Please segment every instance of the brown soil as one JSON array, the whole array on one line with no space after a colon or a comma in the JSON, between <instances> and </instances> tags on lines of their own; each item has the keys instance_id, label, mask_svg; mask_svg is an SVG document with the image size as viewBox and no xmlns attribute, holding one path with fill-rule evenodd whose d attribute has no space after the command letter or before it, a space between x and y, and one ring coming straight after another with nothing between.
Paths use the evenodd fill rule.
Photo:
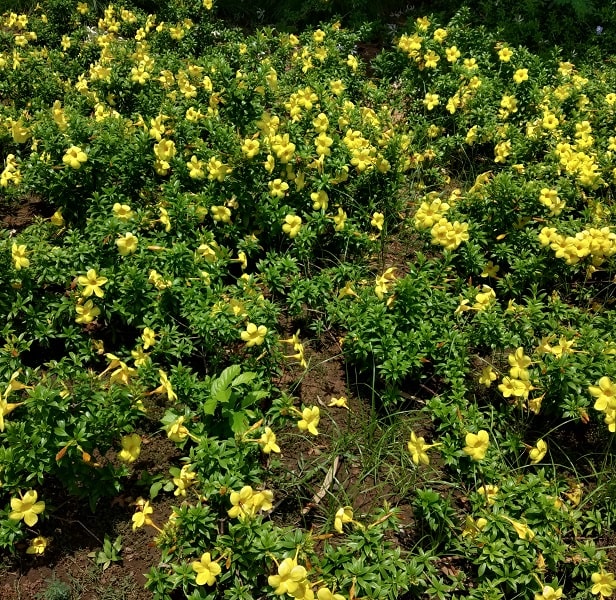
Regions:
<instances>
[{"instance_id":1,"label":"brown soil","mask_svg":"<svg viewBox=\"0 0 616 600\"><path fill-rule=\"evenodd\" d=\"M34 222L35 218L39 216L46 218L50 217L54 211L47 206L43 199L35 196L23 197L20 201L7 204L0 204L0 226L10 230L20 231Z\"/></svg>"}]
</instances>

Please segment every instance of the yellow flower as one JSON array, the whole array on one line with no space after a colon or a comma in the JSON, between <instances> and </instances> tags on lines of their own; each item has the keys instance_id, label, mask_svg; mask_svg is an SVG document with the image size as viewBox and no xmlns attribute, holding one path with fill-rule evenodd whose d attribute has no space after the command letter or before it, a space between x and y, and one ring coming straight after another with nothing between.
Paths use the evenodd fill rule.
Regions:
<instances>
[{"instance_id":1,"label":"yellow flower","mask_svg":"<svg viewBox=\"0 0 616 600\"><path fill-rule=\"evenodd\" d=\"M440 56L433 51L431 50L424 55L424 64L426 68L436 68L438 63L440 60Z\"/></svg>"},{"instance_id":2,"label":"yellow flower","mask_svg":"<svg viewBox=\"0 0 616 600\"><path fill-rule=\"evenodd\" d=\"M338 294L338 298L340 299L346 296L352 296L356 297L358 296L356 292L354 291L353 286L353 282L350 281L345 284L345 286L341 288Z\"/></svg>"},{"instance_id":3,"label":"yellow flower","mask_svg":"<svg viewBox=\"0 0 616 600\"><path fill-rule=\"evenodd\" d=\"M268 182L268 187L270 191L270 195L275 198L283 198L288 190L289 188L288 183L284 182L279 178L272 181Z\"/></svg>"},{"instance_id":4,"label":"yellow flower","mask_svg":"<svg viewBox=\"0 0 616 600\"><path fill-rule=\"evenodd\" d=\"M42 513L45 509L45 503L42 501L37 501L38 496L36 490L30 490L20 498L12 498L10 501L12 511L8 515L9 519L18 521L23 519L28 527L33 527L38 521L38 515Z\"/></svg>"},{"instance_id":5,"label":"yellow flower","mask_svg":"<svg viewBox=\"0 0 616 600\"><path fill-rule=\"evenodd\" d=\"M343 534L343 526L345 523L349 523L353 521L353 510L351 506L346 506L339 509L336 513L334 523L334 528L338 533Z\"/></svg>"},{"instance_id":6,"label":"yellow flower","mask_svg":"<svg viewBox=\"0 0 616 600\"><path fill-rule=\"evenodd\" d=\"M426 450L432 447L440 445L441 444L426 444L424 437L417 437L415 433L411 431L410 440L407 444L408 449L411 454L413 463L416 465L422 464L427 465L429 464L429 458Z\"/></svg>"},{"instance_id":7,"label":"yellow flower","mask_svg":"<svg viewBox=\"0 0 616 600\"><path fill-rule=\"evenodd\" d=\"M329 403L328 402L328 407L334 407L345 408L350 411L350 409L347 404L347 398L343 396L339 398L332 397Z\"/></svg>"},{"instance_id":8,"label":"yellow flower","mask_svg":"<svg viewBox=\"0 0 616 600\"><path fill-rule=\"evenodd\" d=\"M332 217L334 221L335 225L335 231L341 231L344 229L347 218L346 212L340 207L338 207L338 213Z\"/></svg>"},{"instance_id":9,"label":"yellow flower","mask_svg":"<svg viewBox=\"0 0 616 600\"><path fill-rule=\"evenodd\" d=\"M167 376L165 372L161 369L159 369L159 374L161 385L151 392L151 394L158 393L166 393L169 401L173 402L178 399L177 395L174 391L172 385Z\"/></svg>"},{"instance_id":10,"label":"yellow flower","mask_svg":"<svg viewBox=\"0 0 616 600\"><path fill-rule=\"evenodd\" d=\"M497 375L493 369L489 364L488 366L484 367L478 380L480 384L490 388L491 383L497 379Z\"/></svg>"},{"instance_id":11,"label":"yellow flower","mask_svg":"<svg viewBox=\"0 0 616 600\"><path fill-rule=\"evenodd\" d=\"M243 142L241 149L243 153L247 159L251 159L256 156L259 152L260 148L260 142L255 139L246 138Z\"/></svg>"},{"instance_id":12,"label":"yellow flower","mask_svg":"<svg viewBox=\"0 0 616 600\"><path fill-rule=\"evenodd\" d=\"M434 31L433 35L433 39L439 43L441 43L444 41L448 34L447 30L446 30L442 28L439 28Z\"/></svg>"},{"instance_id":13,"label":"yellow flower","mask_svg":"<svg viewBox=\"0 0 616 600\"><path fill-rule=\"evenodd\" d=\"M598 572L592 574L591 579L593 585L590 591L594 594L599 594L603 597L611 597L616 588L616 580L613 574L608 572Z\"/></svg>"},{"instance_id":14,"label":"yellow flower","mask_svg":"<svg viewBox=\"0 0 616 600\"><path fill-rule=\"evenodd\" d=\"M115 217L122 220L129 220L134 214L129 205L121 204L116 202L113 206L112 210Z\"/></svg>"},{"instance_id":15,"label":"yellow flower","mask_svg":"<svg viewBox=\"0 0 616 600\"><path fill-rule=\"evenodd\" d=\"M456 46L452 46L452 47L447 48L445 52L447 61L451 63L455 63L461 55L460 51L458 50Z\"/></svg>"},{"instance_id":16,"label":"yellow flower","mask_svg":"<svg viewBox=\"0 0 616 600\"><path fill-rule=\"evenodd\" d=\"M536 534L526 525L519 522L513 520L507 517L503 517L510 523L518 535L520 539L529 540L527 541L532 541Z\"/></svg>"},{"instance_id":17,"label":"yellow flower","mask_svg":"<svg viewBox=\"0 0 616 600\"><path fill-rule=\"evenodd\" d=\"M11 390L10 383L9 386L5 392L3 396L0 396L0 431L4 431L5 425L4 417L8 416L15 409L23 404L23 402L15 403L8 403L6 399Z\"/></svg>"},{"instance_id":18,"label":"yellow flower","mask_svg":"<svg viewBox=\"0 0 616 600\"><path fill-rule=\"evenodd\" d=\"M142 347L139 347L135 350L131 350L131 356L133 357L135 366L140 367L148 363L149 354L145 353Z\"/></svg>"},{"instance_id":19,"label":"yellow flower","mask_svg":"<svg viewBox=\"0 0 616 600\"><path fill-rule=\"evenodd\" d=\"M417 27L420 31L426 31L430 25L430 20L425 16L423 17L419 17L416 19L416 23Z\"/></svg>"},{"instance_id":20,"label":"yellow flower","mask_svg":"<svg viewBox=\"0 0 616 600\"><path fill-rule=\"evenodd\" d=\"M231 211L228 207L224 206L211 206L210 210L212 214L212 217L215 222L230 223L231 221Z\"/></svg>"},{"instance_id":21,"label":"yellow flower","mask_svg":"<svg viewBox=\"0 0 616 600\"><path fill-rule=\"evenodd\" d=\"M502 383L498 387L498 388L506 399L512 396L516 398L528 398L529 392L534 389L528 378L528 374L526 374L526 379L518 379L507 376L503 377Z\"/></svg>"},{"instance_id":22,"label":"yellow flower","mask_svg":"<svg viewBox=\"0 0 616 600\"><path fill-rule=\"evenodd\" d=\"M331 81L329 84L331 90L336 96L340 96L346 88L343 83L342 80L338 79L338 80Z\"/></svg>"},{"instance_id":23,"label":"yellow flower","mask_svg":"<svg viewBox=\"0 0 616 600\"><path fill-rule=\"evenodd\" d=\"M61 210L59 209L54 213L50 219L50 222L54 225L58 227L61 227L65 225L65 223Z\"/></svg>"},{"instance_id":24,"label":"yellow flower","mask_svg":"<svg viewBox=\"0 0 616 600\"><path fill-rule=\"evenodd\" d=\"M265 169L268 173L272 173L274 169L275 165L275 161L274 157L270 154L269 153L266 160L263 164Z\"/></svg>"},{"instance_id":25,"label":"yellow flower","mask_svg":"<svg viewBox=\"0 0 616 600\"><path fill-rule=\"evenodd\" d=\"M211 557L209 552L202 554L200 561L193 561L191 564L192 569L197 573L196 581L197 585L207 585L209 586L214 585L216 576L221 573L221 568L219 564L211 560Z\"/></svg>"},{"instance_id":26,"label":"yellow flower","mask_svg":"<svg viewBox=\"0 0 616 600\"><path fill-rule=\"evenodd\" d=\"M213 0L203 0L203 7L207 10L212 10L213 6Z\"/></svg>"},{"instance_id":27,"label":"yellow flower","mask_svg":"<svg viewBox=\"0 0 616 600\"><path fill-rule=\"evenodd\" d=\"M562 592L562 588L555 589L551 586L542 586L542 590L540 594L535 594L534 600L558 600L562 597L563 593Z\"/></svg>"},{"instance_id":28,"label":"yellow flower","mask_svg":"<svg viewBox=\"0 0 616 600\"><path fill-rule=\"evenodd\" d=\"M517 69L513 76L513 79L516 84L519 84L527 80L528 80L528 69L524 68L520 68L522 69Z\"/></svg>"},{"instance_id":29,"label":"yellow flower","mask_svg":"<svg viewBox=\"0 0 616 600\"><path fill-rule=\"evenodd\" d=\"M120 236L116 241L120 255L125 256L135 253L137 249L138 245L138 238L128 231L124 236Z\"/></svg>"},{"instance_id":30,"label":"yellow flower","mask_svg":"<svg viewBox=\"0 0 616 600\"><path fill-rule=\"evenodd\" d=\"M100 315L100 309L94 304L92 300L87 300L85 303L76 305L75 309L78 316L75 319L76 322L82 324L88 324L92 322L96 317Z\"/></svg>"},{"instance_id":31,"label":"yellow flower","mask_svg":"<svg viewBox=\"0 0 616 600\"><path fill-rule=\"evenodd\" d=\"M512 56L513 56L513 51L512 53L511 49L506 46L505 45L498 53L499 60L503 62L509 62Z\"/></svg>"},{"instance_id":32,"label":"yellow flower","mask_svg":"<svg viewBox=\"0 0 616 600\"><path fill-rule=\"evenodd\" d=\"M153 509L150 505L148 500L144 502L142 498L138 498L136 502L137 506L142 508L141 510L135 513L132 517L133 527L133 531L141 527L146 524L150 525L154 524L149 516L153 513Z\"/></svg>"},{"instance_id":33,"label":"yellow flower","mask_svg":"<svg viewBox=\"0 0 616 600\"><path fill-rule=\"evenodd\" d=\"M318 435L317 427L320 419L320 411L317 406L305 407L301 413L302 419L298 421L297 425L300 431L307 431L313 435Z\"/></svg>"},{"instance_id":34,"label":"yellow flower","mask_svg":"<svg viewBox=\"0 0 616 600\"><path fill-rule=\"evenodd\" d=\"M28 268L30 265L30 261L27 257L27 252L26 245L19 245L13 242L11 250L13 263L16 270L20 270L23 268Z\"/></svg>"},{"instance_id":35,"label":"yellow flower","mask_svg":"<svg viewBox=\"0 0 616 600\"><path fill-rule=\"evenodd\" d=\"M262 451L267 454L272 452L276 453L280 453L280 448L276 442L276 436L270 427L265 427L264 432L257 442L262 446Z\"/></svg>"},{"instance_id":36,"label":"yellow flower","mask_svg":"<svg viewBox=\"0 0 616 600\"><path fill-rule=\"evenodd\" d=\"M328 588L324 587L318 589L317 594L317 600L345 600L344 596L341 594L334 593Z\"/></svg>"},{"instance_id":37,"label":"yellow flower","mask_svg":"<svg viewBox=\"0 0 616 600\"><path fill-rule=\"evenodd\" d=\"M482 460L484 459L489 446L489 436L488 432L484 430L480 430L477 434L469 433L465 436L466 445L463 449L464 453L470 456L472 460Z\"/></svg>"},{"instance_id":38,"label":"yellow flower","mask_svg":"<svg viewBox=\"0 0 616 600\"><path fill-rule=\"evenodd\" d=\"M378 212L374 212L372 216L371 225L376 228L380 231L382 231L384 223L384 216L382 213Z\"/></svg>"},{"instance_id":39,"label":"yellow flower","mask_svg":"<svg viewBox=\"0 0 616 600\"><path fill-rule=\"evenodd\" d=\"M487 505L492 505L495 503L496 495L498 494L499 488L496 486L491 484L487 484L478 489L478 493L486 498Z\"/></svg>"},{"instance_id":40,"label":"yellow flower","mask_svg":"<svg viewBox=\"0 0 616 600\"><path fill-rule=\"evenodd\" d=\"M196 180L204 179L205 177L204 165L202 161L198 160L194 154L191 158L190 162L185 162L186 166L189 171L189 177Z\"/></svg>"},{"instance_id":41,"label":"yellow flower","mask_svg":"<svg viewBox=\"0 0 616 600\"><path fill-rule=\"evenodd\" d=\"M531 464L535 464L541 461L545 456L547 452L547 446L546 442L541 439L539 439L534 447L529 450L529 455L531 459Z\"/></svg>"},{"instance_id":42,"label":"yellow flower","mask_svg":"<svg viewBox=\"0 0 616 600\"><path fill-rule=\"evenodd\" d=\"M185 417L181 416L174 421L168 425L165 429L167 433L168 438L172 441L177 442L181 442L188 437L189 433L188 429L183 425Z\"/></svg>"},{"instance_id":43,"label":"yellow flower","mask_svg":"<svg viewBox=\"0 0 616 600\"><path fill-rule=\"evenodd\" d=\"M265 326L261 325L257 326L256 324L249 322L247 325L246 330L241 332L241 339L246 343L246 347L250 347L263 344L266 335L268 330Z\"/></svg>"},{"instance_id":44,"label":"yellow flower","mask_svg":"<svg viewBox=\"0 0 616 600\"><path fill-rule=\"evenodd\" d=\"M85 276L78 276L78 283L85 287L81 293L82 297L88 297L94 294L101 299L104 295L104 293L100 286L101 286L108 282L107 278L98 276L95 269L89 269Z\"/></svg>"},{"instance_id":45,"label":"yellow flower","mask_svg":"<svg viewBox=\"0 0 616 600\"><path fill-rule=\"evenodd\" d=\"M255 516L258 511L270 511L273 506L273 493L269 490L253 491L251 486L244 486L239 492L231 491L230 498L232 508L228 510L228 515L232 518L238 518L241 520Z\"/></svg>"},{"instance_id":46,"label":"yellow flower","mask_svg":"<svg viewBox=\"0 0 616 600\"><path fill-rule=\"evenodd\" d=\"M143 346L144 350L146 350L154 345L156 341L156 333L150 327L145 327L141 337L144 343Z\"/></svg>"},{"instance_id":47,"label":"yellow flower","mask_svg":"<svg viewBox=\"0 0 616 600\"><path fill-rule=\"evenodd\" d=\"M285 594L289 594L295 598L310 598L305 594L309 587L307 580L307 572L304 566L298 565L295 558L285 558L278 566L278 574L268 576L268 584L275 588L274 594L281 596Z\"/></svg>"},{"instance_id":48,"label":"yellow flower","mask_svg":"<svg viewBox=\"0 0 616 600\"><path fill-rule=\"evenodd\" d=\"M186 496L186 490L192 485L196 483L195 481L197 474L191 470L192 465L186 463L181 469L178 477L174 477L172 481L176 488L174 491L174 496Z\"/></svg>"},{"instance_id":49,"label":"yellow flower","mask_svg":"<svg viewBox=\"0 0 616 600\"><path fill-rule=\"evenodd\" d=\"M497 274L500 269L499 265L494 265L492 261L488 261L484 267L480 277L487 277L496 278Z\"/></svg>"},{"instance_id":50,"label":"yellow flower","mask_svg":"<svg viewBox=\"0 0 616 600\"><path fill-rule=\"evenodd\" d=\"M491 287L486 285L482 285L482 291L476 294L475 298L475 302L472 307L473 310L481 311L485 310L493 304L496 298L495 293Z\"/></svg>"},{"instance_id":51,"label":"yellow flower","mask_svg":"<svg viewBox=\"0 0 616 600\"><path fill-rule=\"evenodd\" d=\"M432 93L426 93L424 98L422 102L426 106L427 110L431 110L440 104L439 95Z\"/></svg>"},{"instance_id":52,"label":"yellow flower","mask_svg":"<svg viewBox=\"0 0 616 600\"><path fill-rule=\"evenodd\" d=\"M42 536L37 536L31 540L30 544L26 551L27 554L31 554L40 555L44 553L47 547L48 543L48 539Z\"/></svg>"},{"instance_id":53,"label":"yellow flower","mask_svg":"<svg viewBox=\"0 0 616 600\"><path fill-rule=\"evenodd\" d=\"M510 370L510 378L526 379L523 375L527 374L527 367L531 365L531 361L530 357L526 356L522 347L516 349L515 353L508 355L508 361L511 367Z\"/></svg>"},{"instance_id":54,"label":"yellow flower","mask_svg":"<svg viewBox=\"0 0 616 600\"><path fill-rule=\"evenodd\" d=\"M283 231L288 234L291 239L295 238L298 234L300 230L302 225L302 220L300 216L290 214L285 216L285 221L282 227Z\"/></svg>"},{"instance_id":55,"label":"yellow flower","mask_svg":"<svg viewBox=\"0 0 616 600\"><path fill-rule=\"evenodd\" d=\"M327 193L323 190L319 190L321 191L311 193L310 197L313 202L313 210L327 210L328 206L329 199Z\"/></svg>"},{"instance_id":56,"label":"yellow flower","mask_svg":"<svg viewBox=\"0 0 616 600\"><path fill-rule=\"evenodd\" d=\"M232 491L230 495L230 501L233 507L227 511L230 518L238 518L242 520L247 517L254 515L254 509L253 499L254 493L251 486L243 486L239 492Z\"/></svg>"},{"instance_id":57,"label":"yellow flower","mask_svg":"<svg viewBox=\"0 0 616 600\"><path fill-rule=\"evenodd\" d=\"M123 437L121 441L122 449L118 454L118 458L124 462L131 463L135 461L139 457L141 449L141 438L138 434L134 433Z\"/></svg>"},{"instance_id":58,"label":"yellow flower","mask_svg":"<svg viewBox=\"0 0 616 600\"><path fill-rule=\"evenodd\" d=\"M87 162L88 158L86 153L82 151L79 147L72 145L65 153L63 159L63 163L69 166L74 169L79 169L83 163Z\"/></svg>"},{"instance_id":59,"label":"yellow flower","mask_svg":"<svg viewBox=\"0 0 616 600\"><path fill-rule=\"evenodd\" d=\"M587 389L591 395L597 398L594 405L595 410L604 411L608 409L616 409L616 385L606 376L599 379L596 386L591 386Z\"/></svg>"},{"instance_id":60,"label":"yellow flower","mask_svg":"<svg viewBox=\"0 0 616 600\"><path fill-rule=\"evenodd\" d=\"M487 524L487 519L480 517L475 521L471 516L467 516L466 519L464 528L462 532L462 537L473 537L483 529Z\"/></svg>"}]
</instances>

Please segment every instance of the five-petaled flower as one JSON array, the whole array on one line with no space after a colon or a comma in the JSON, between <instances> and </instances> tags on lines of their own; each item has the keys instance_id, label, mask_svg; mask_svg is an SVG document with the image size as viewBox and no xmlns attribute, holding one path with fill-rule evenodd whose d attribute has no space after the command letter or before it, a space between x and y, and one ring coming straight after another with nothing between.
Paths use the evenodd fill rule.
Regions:
<instances>
[{"instance_id":1,"label":"five-petaled flower","mask_svg":"<svg viewBox=\"0 0 616 600\"><path fill-rule=\"evenodd\" d=\"M87 154L77 146L72 145L65 153L63 159L63 163L69 166L74 169L79 169L83 163L87 162L88 158Z\"/></svg>"},{"instance_id":2,"label":"five-petaled flower","mask_svg":"<svg viewBox=\"0 0 616 600\"><path fill-rule=\"evenodd\" d=\"M611 597L616 588L616 579L612 573L608 572L597 572L592 574L591 579L593 585L590 591L594 594L598 594L602 597Z\"/></svg>"},{"instance_id":3,"label":"five-petaled flower","mask_svg":"<svg viewBox=\"0 0 616 600\"><path fill-rule=\"evenodd\" d=\"M563 595L562 588L555 588L548 585L543 585L541 593L539 593L534 595L534 600L559 600Z\"/></svg>"},{"instance_id":4,"label":"five-petaled flower","mask_svg":"<svg viewBox=\"0 0 616 600\"><path fill-rule=\"evenodd\" d=\"M338 533L343 534L343 526L345 523L349 523L353 522L353 510L351 506L340 507L335 516L334 523L334 528Z\"/></svg>"},{"instance_id":5,"label":"five-petaled flower","mask_svg":"<svg viewBox=\"0 0 616 600\"><path fill-rule=\"evenodd\" d=\"M274 594L280 595L288 594L296 598L304 598L306 590L309 584L307 582L307 572L305 567L297 564L296 558L285 558L278 566L278 574L268 576L268 581L269 585L275 588Z\"/></svg>"},{"instance_id":6,"label":"five-petaled flower","mask_svg":"<svg viewBox=\"0 0 616 600\"><path fill-rule=\"evenodd\" d=\"M285 216L285 220L282 228L284 232L288 234L291 239L295 238L298 234L300 230L302 225L302 220L300 216L290 214Z\"/></svg>"},{"instance_id":7,"label":"five-petaled flower","mask_svg":"<svg viewBox=\"0 0 616 600\"><path fill-rule=\"evenodd\" d=\"M22 244L13 243L11 250L13 263L16 270L21 270L22 268L26 268L30 266L30 261L27 257L27 250L26 245Z\"/></svg>"},{"instance_id":8,"label":"five-petaled flower","mask_svg":"<svg viewBox=\"0 0 616 600\"><path fill-rule=\"evenodd\" d=\"M249 322L247 325L246 330L241 332L241 339L246 343L246 347L250 347L263 344L266 335L268 330L265 326L261 325L257 326L256 324Z\"/></svg>"},{"instance_id":9,"label":"five-petaled flower","mask_svg":"<svg viewBox=\"0 0 616 600\"><path fill-rule=\"evenodd\" d=\"M12 498L10 502L12 510L7 517L12 520L24 520L27 526L32 527L38 522L38 515L42 513L45 509L45 503L42 501L37 501L38 497L36 490L30 490L19 498Z\"/></svg>"},{"instance_id":10,"label":"five-petaled flower","mask_svg":"<svg viewBox=\"0 0 616 600\"><path fill-rule=\"evenodd\" d=\"M126 256L135 253L137 249L138 245L138 239L133 233L128 232L123 235L125 236L120 235L115 242L118 248L119 252L121 256Z\"/></svg>"},{"instance_id":11,"label":"five-petaled flower","mask_svg":"<svg viewBox=\"0 0 616 600\"><path fill-rule=\"evenodd\" d=\"M124 462L131 463L135 461L139 457L141 449L141 438L138 434L134 433L123 437L121 441L122 449L118 454L118 458Z\"/></svg>"},{"instance_id":12,"label":"five-petaled flower","mask_svg":"<svg viewBox=\"0 0 616 600\"><path fill-rule=\"evenodd\" d=\"M412 460L415 465L421 465L419 464L429 465L429 458L426 451L430 448L441 444L426 444L424 437L417 437L415 433L411 431L410 440L407 444L408 449L411 454Z\"/></svg>"},{"instance_id":13,"label":"five-petaled flower","mask_svg":"<svg viewBox=\"0 0 616 600\"><path fill-rule=\"evenodd\" d=\"M133 531L141 527L146 524L149 525L154 525L149 515L153 514L153 509L150 505L148 501L143 502L143 498L138 498L136 502L137 506L142 508L141 510L135 513L132 517L133 527Z\"/></svg>"},{"instance_id":14,"label":"five-petaled flower","mask_svg":"<svg viewBox=\"0 0 616 600\"><path fill-rule=\"evenodd\" d=\"M539 439L534 447L529 450L529 455L531 459L531 463L535 464L541 461L545 456L547 452L547 445L545 441L541 439Z\"/></svg>"},{"instance_id":15,"label":"five-petaled flower","mask_svg":"<svg viewBox=\"0 0 616 600\"><path fill-rule=\"evenodd\" d=\"M88 297L94 294L99 298L103 297L104 293L101 286L108 282L107 277L98 276L95 269L89 269L85 276L78 276L78 283L85 288L81 292L82 297Z\"/></svg>"},{"instance_id":16,"label":"five-petaled flower","mask_svg":"<svg viewBox=\"0 0 616 600\"><path fill-rule=\"evenodd\" d=\"M37 536L31 540L30 544L26 551L27 555L28 554L40 555L44 553L47 547L48 543L48 539L42 536Z\"/></svg>"},{"instance_id":17,"label":"five-petaled flower","mask_svg":"<svg viewBox=\"0 0 616 600\"><path fill-rule=\"evenodd\" d=\"M307 431L313 435L318 435L317 427L320 419L320 411L317 406L305 407L301 413L302 418L297 424L298 428L302 431Z\"/></svg>"},{"instance_id":18,"label":"five-petaled flower","mask_svg":"<svg viewBox=\"0 0 616 600\"><path fill-rule=\"evenodd\" d=\"M191 564L192 569L197 573L196 580L197 585L206 585L210 586L214 585L216 576L218 576L221 572L221 568L219 564L211 559L210 553L206 552L201 557L199 561L193 561Z\"/></svg>"},{"instance_id":19,"label":"five-petaled flower","mask_svg":"<svg viewBox=\"0 0 616 600\"><path fill-rule=\"evenodd\" d=\"M477 434L469 433L465 437L466 445L463 450L465 454L469 455L474 460L483 460L489 446L489 436L488 432L484 430L480 430Z\"/></svg>"},{"instance_id":20,"label":"five-petaled flower","mask_svg":"<svg viewBox=\"0 0 616 600\"><path fill-rule=\"evenodd\" d=\"M82 324L88 324L92 322L96 317L100 315L100 309L94 304L92 300L87 300L85 303L76 305L75 309L78 316L75 319L76 322Z\"/></svg>"},{"instance_id":21,"label":"five-petaled flower","mask_svg":"<svg viewBox=\"0 0 616 600\"><path fill-rule=\"evenodd\" d=\"M270 427L265 427L264 432L258 441L258 442L262 447L262 451L267 454L272 452L276 453L280 453L280 448L277 442L275 433L271 429Z\"/></svg>"}]
</instances>

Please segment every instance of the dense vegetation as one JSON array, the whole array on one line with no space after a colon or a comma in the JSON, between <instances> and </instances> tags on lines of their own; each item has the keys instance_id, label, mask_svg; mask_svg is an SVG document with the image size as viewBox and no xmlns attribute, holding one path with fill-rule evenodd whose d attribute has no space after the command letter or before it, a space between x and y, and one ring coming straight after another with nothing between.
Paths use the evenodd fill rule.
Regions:
<instances>
[{"instance_id":1,"label":"dense vegetation","mask_svg":"<svg viewBox=\"0 0 616 600\"><path fill-rule=\"evenodd\" d=\"M25 539L29 555L44 555L62 494L82 499L96 512L102 499L118 494L138 468L142 445L155 437L171 440L180 455L164 477L141 473L132 527L154 527L161 558L147 576L153 598L244 599L280 596L321 600L363 598L584 598L611 596L615 589L612 527L615 518L612 438L616 429L616 324L613 311L615 277L616 67L610 48L614 15L583 3L562 5L563 14L587 20L606 17L580 57L550 45L553 28L530 49L512 29L478 27L468 6L445 20L446 4L430 17L398 13L395 24L346 25L335 17L342 7L307 3L302 19L325 19L297 30L264 26L249 34L218 19L233 8L209 0L119 5L55 0L3 16L0 27L0 188L4 213L36 205L29 221L0 230L2 410L0 414L0 547L7 556ZM347 394L300 403L295 391L331 347L347 364ZM360 508L368 473L359 474L355 491L335 483L339 458L388 471L386 502L367 515ZM319 493L318 469L299 482L288 462L316 452L327 476ZM176 504L166 522L153 518L153 506L173 496ZM399 533L402 507L410 507L410 534ZM380 48L368 62L361 53L377 38ZM350 442L350 409L359 425ZM317 518L303 519L310 501Z\"/></svg>"}]
</instances>

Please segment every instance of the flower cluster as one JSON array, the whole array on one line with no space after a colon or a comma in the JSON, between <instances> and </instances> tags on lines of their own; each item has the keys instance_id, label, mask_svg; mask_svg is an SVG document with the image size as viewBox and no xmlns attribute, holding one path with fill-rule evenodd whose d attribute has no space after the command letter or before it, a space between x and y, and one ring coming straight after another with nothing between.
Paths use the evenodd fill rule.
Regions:
<instances>
[{"instance_id":1,"label":"flower cluster","mask_svg":"<svg viewBox=\"0 0 616 600\"><path fill-rule=\"evenodd\" d=\"M239 492L235 491L231 492L230 497L232 508L228 510L229 517L241 520L250 519L254 518L259 512L266 512L272 509L273 505L273 492L269 490L254 491L251 486L243 486Z\"/></svg>"},{"instance_id":2,"label":"flower cluster","mask_svg":"<svg viewBox=\"0 0 616 600\"><path fill-rule=\"evenodd\" d=\"M609 377L604 376L599 379L596 385L588 388L589 393L595 398L594 409L603 412L605 417L605 422L608 426L609 432L616 433L616 386Z\"/></svg>"},{"instance_id":3,"label":"flower cluster","mask_svg":"<svg viewBox=\"0 0 616 600\"><path fill-rule=\"evenodd\" d=\"M520 346L514 353L508 355L508 361L510 366L509 375L503 377L502 381L498 388L505 398L513 397L522 400L528 399L530 391L534 389L531 382L528 368L532 363L530 357L524 354L524 349Z\"/></svg>"}]
</instances>

